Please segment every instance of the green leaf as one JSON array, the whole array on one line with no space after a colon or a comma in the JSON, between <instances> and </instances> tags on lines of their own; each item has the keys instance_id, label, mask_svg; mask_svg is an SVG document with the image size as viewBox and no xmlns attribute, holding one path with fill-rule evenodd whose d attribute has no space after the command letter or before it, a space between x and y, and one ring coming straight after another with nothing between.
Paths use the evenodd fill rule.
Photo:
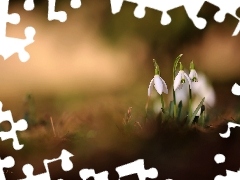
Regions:
<instances>
[{"instance_id":1,"label":"green leaf","mask_svg":"<svg viewBox=\"0 0 240 180\"><path fill-rule=\"evenodd\" d=\"M175 59L174 64L174 70L176 70L178 63L183 54L181 54Z\"/></svg>"},{"instance_id":2,"label":"green leaf","mask_svg":"<svg viewBox=\"0 0 240 180\"><path fill-rule=\"evenodd\" d=\"M205 110L205 105L203 105L202 104L201 109L200 115L202 115L202 114Z\"/></svg>"},{"instance_id":3,"label":"green leaf","mask_svg":"<svg viewBox=\"0 0 240 180\"><path fill-rule=\"evenodd\" d=\"M189 125L191 125L197 113L200 109L202 106L205 99L205 97L204 97L199 104L193 113L191 119L190 117Z\"/></svg>"},{"instance_id":4,"label":"green leaf","mask_svg":"<svg viewBox=\"0 0 240 180\"><path fill-rule=\"evenodd\" d=\"M177 119L179 120L181 116L181 111L183 106L182 101L183 100L181 100L178 105L178 112Z\"/></svg>"},{"instance_id":5,"label":"green leaf","mask_svg":"<svg viewBox=\"0 0 240 180\"><path fill-rule=\"evenodd\" d=\"M203 104L201 107L200 119L199 117L200 123L199 121L200 125L202 125L203 126L205 121L205 117L204 110L205 112L205 107Z\"/></svg>"}]
</instances>

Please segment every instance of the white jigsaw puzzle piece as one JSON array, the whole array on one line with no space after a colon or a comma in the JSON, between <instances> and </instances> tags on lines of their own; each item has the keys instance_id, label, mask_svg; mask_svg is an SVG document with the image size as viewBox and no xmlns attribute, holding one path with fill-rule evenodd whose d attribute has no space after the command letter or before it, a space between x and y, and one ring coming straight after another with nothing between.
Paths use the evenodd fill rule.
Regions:
<instances>
[{"instance_id":1,"label":"white jigsaw puzzle piece","mask_svg":"<svg viewBox=\"0 0 240 180\"><path fill-rule=\"evenodd\" d=\"M18 24L20 21L20 17L17 13L9 14L8 15L9 0L1 0L0 3L0 51L0 55L2 55L4 59L5 60L15 53L19 53L18 54L20 61L25 62L29 59L30 56L28 52L25 51L25 47L34 42L33 38L35 34L36 33L34 28L32 27L26 27L25 32L26 39L20 39L6 36L6 26L8 22L12 24Z\"/></svg>"},{"instance_id":2,"label":"white jigsaw puzzle piece","mask_svg":"<svg viewBox=\"0 0 240 180\"><path fill-rule=\"evenodd\" d=\"M240 87L236 82L232 87L231 91L232 93L233 94L237 96L240 96Z\"/></svg>"},{"instance_id":3,"label":"white jigsaw puzzle piece","mask_svg":"<svg viewBox=\"0 0 240 180\"><path fill-rule=\"evenodd\" d=\"M64 171L68 171L72 169L73 168L73 164L71 160L70 161L70 157L75 156L66 150L64 149L63 149L60 156L57 158L49 160L44 160L44 164L48 171L48 167L47 164L51 163L58 160L61 160L62 164L61 162L61 166Z\"/></svg>"},{"instance_id":4,"label":"white jigsaw puzzle piece","mask_svg":"<svg viewBox=\"0 0 240 180\"><path fill-rule=\"evenodd\" d=\"M42 179L47 180L51 180L49 171L47 171L44 173L36 175L33 175L33 171L34 169L32 165L30 164L25 164L22 169L24 174L26 175L26 178L21 180L44 180Z\"/></svg>"},{"instance_id":5,"label":"white jigsaw puzzle piece","mask_svg":"<svg viewBox=\"0 0 240 180\"><path fill-rule=\"evenodd\" d=\"M11 125L11 130L7 132L0 132L0 137L2 141L9 139L13 139L13 147L15 150L19 150L23 148L23 145L20 145L19 142L16 132L17 131L22 131L26 130L28 126L27 121L23 119L19 120L16 122L13 121L12 114L10 110L3 112L2 109L2 103L0 100L0 123L4 121L9 121L9 122Z\"/></svg>"},{"instance_id":6,"label":"white jigsaw puzzle piece","mask_svg":"<svg viewBox=\"0 0 240 180\"><path fill-rule=\"evenodd\" d=\"M48 0L48 19L49 21L56 20L57 20L61 22L65 22L67 19L67 13L64 11L55 11L56 1L57 0ZM24 5L24 9L28 11L29 11L33 10L35 6L34 4L34 0L25 0ZM70 6L75 9L80 8L81 6L81 0L71 0L70 2Z\"/></svg>"},{"instance_id":7,"label":"white jigsaw puzzle piece","mask_svg":"<svg viewBox=\"0 0 240 180\"><path fill-rule=\"evenodd\" d=\"M220 9L214 16L215 21L220 22L220 23L224 21L225 19L226 14L230 14L236 18L238 19L240 18L236 15L236 11L240 6L240 1L238 0L234 0L230 2L225 3L227 2L224 0L211 0L207 1L214 5L220 8Z\"/></svg>"},{"instance_id":8,"label":"white jigsaw puzzle piece","mask_svg":"<svg viewBox=\"0 0 240 180\"><path fill-rule=\"evenodd\" d=\"M139 180L146 180L146 178L154 179L158 177L158 172L156 168L151 168L147 170L145 169L144 164L144 160L142 159L140 159L133 162L117 167L116 170L117 171L119 175L119 180L122 177L128 176L130 175L137 174Z\"/></svg>"},{"instance_id":9,"label":"white jigsaw puzzle piece","mask_svg":"<svg viewBox=\"0 0 240 180\"><path fill-rule=\"evenodd\" d=\"M218 175L213 179L216 180L239 180L240 178L240 170L236 172L228 170L226 170L226 176Z\"/></svg>"},{"instance_id":10,"label":"white jigsaw puzzle piece","mask_svg":"<svg viewBox=\"0 0 240 180\"><path fill-rule=\"evenodd\" d=\"M48 0L48 20L50 21L55 20L59 20L61 22L65 22L67 18L67 15L65 11L62 11L56 12L55 9L56 0Z\"/></svg>"},{"instance_id":11,"label":"white jigsaw puzzle piece","mask_svg":"<svg viewBox=\"0 0 240 180\"><path fill-rule=\"evenodd\" d=\"M240 125L236 123L230 122L228 122L227 126L228 124L228 128L226 132L224 133L219 133L219 135L223 138L228 138L230 136L230 132L231 132L230 128L240 127Z\"/></svg>"},{"instance_id":12,"label":"white jigsaw puzzle piece","mask_svg":"<svg viewBox=\"0 0 240 180\"><path fill-rule=\"evenodd\" d=\"M207 21L202 18L197 17L197 15L202 6L204 2L205 1L201 1L181 0L174 0L166 1L162 0L158 1L154 0L147 0L149 1L141 0L142 1L136 0L125 0L126 1L138 4L134 12L135 17L142 18L145 16L145 8L147 7L158 11L162 11L162 15L160 23L163 25L167 25L171 23L171 18L168 13L168 11L179 7L184 6L187 14L189 18L193 21L194 24L197 28L202 29L206 26L206 22ZM112 13L114 14L118 13L121 9L124 0L115 0L111 0Z\"/></svg>"},{"instance_id":13,"label":"white jigsaw puzzle piece","mask_svg":"<svg viewBox=\"0 0 240 180\"><path fill-rule=\"evenodd\" d=\"M214 16L215 21L220 23L224 21L225 19L226 14L230 14L237 19L238 19L239 22L232 35L233 36L239 35L238 34L240 30L240 19L236 14L237 9L240 7L240 1L238 0L229 1L221 0L210 0L207 2L209 2L214 5L220 8L220 9Z\"/></svg>"},{"instance_id":14,"label":"white jigsaw puzzle piece","mask_svg":"<svg viewBox=\"0 0 240 180\"><path fill-rule=\"evenodd\" d=\"M108 171L104 171L96 174L94 169L83 169L79 171L79 175L83 180L87 180L88 178L93 177L94 179L95 180L108 180L108 173L109 175Z\"/></svg>"},{"instance_id":15,"label":"white jigsaw puzzle piece","mask_svg":"<svg viewBox=\"0 0 240 180\"><path fill-rule=\"evenodd\" d=\"M25 0L24 5L24 9L27 11L32 11L34 8L35 7L34 0Z\"/></svg>"},{"instance_id":16,"label":"white jigsaw puzzle piece","mask_svg":"<svg viewBox=\"0 0 240 180\"><path fill-rule=\"evenodd\" d=\"M4 173L3 168L10 168L14 166L15 164L15 159L14 161L13 157L9 156L5 158L2 160L0 157L0 179L2 180L6 180L5 174Z\"/></svg>"},{"instance_id":17,"label":"white jigsaw puzzle piece","mask_svg":"<svg viewBox=\"0 0 240 180\"><path fill-rule=\"evenodd\" d=\"M214 159L217 164L221 163L224 163L225 161L225 156L222 154L216 154L214 158Z\"/></svg>"},{"instance_id":18,"label":"white jigsaw puzzle piece","mask_svg":"<svg viewBox=\"0 0 240 180\"><path fill-rule=\"evenodd\" d=\"M161 24L163 25L167 25L171 22L171 18L167 12L170 10L183 6L185 9L188 16L192 21L197 28L201 29L205 28L207 22L204 18L198 17L198 14L204 3L204 2L208 2L220 8L220 10L216 13L214 17L215 21L219 22L223 22L227 13L230 14L240 21L240 18L236 15L236 11L240 6L240 1L238 0L233 1L219 0L200 0L196 1L188 0L168 0L170 1L162 0L157 1L155 0L147 0L149 1L143 0L110 0L112 12L114 14L120 12L123 2L126 1L137 4L137 6L134 12L135 17L139 18L143 18L145 15L145 8L147 7L158 11L162 11ZM238 33L240 29L240 22L239 22L232 35L232 36L236 36Z\"/></svg>"},{"instance_id":19,"label":"white jigsaw puzzle piece","mask_svg":"<svg viewBox=\"0 0 240 180\"><path fill-rule=\"evenodd\" d=\"M236 180L240 179L240 170L236 172L228 170L226 170L226 176L218 175L213 179L216 180ZM226 133L219 133L222 138L228 138L230 135L230 128L240 127L240 125L232 122L228 122L228 128ZM214 158L215 162L219 164L220 163L224 163L225 161L225 156L222 154L216 154Z\"/></svg>"},{"instance_id":20,"label":"white jigsaw puzzle piece","mask_svg":"<svg viewBox=\"0 0 240 180\"><path fill-rule=\"evenodd\" d=\"M66 150L64 149L63 149L60 156L58 158L50 159L52 160L45 159L43 162L44 166L47 172L36 175L33 175L33 171L34 169L32 165L30 164L25 164L22 169L24 174L26 175L26 178L20 180L51 180L50 178L50 174L48 166L48 164L56 161L61 160L61 166L64 171L69 171L73 168L73 164L71 160L70 161L70 157L75 156Z\"/></svg>"},{"instance_id":21,"label":"white jigsaw puzzle piece","mask_svg":"<svg viewBox=\"0 0 240 180\"><path fill-rule=\"evenodd\" d=\"M235 171L226 170L226 176L218 175L213 179L216 180L236 180L240 179L240 171L234 172ZM215 162L219 164L220 163L224 163L225 161L225 156L221 154L216 154L214 158Z\"/></svg>"},{"instance_id":22,"label":"white jigsaw puzzle piece","mask_svg":"<svg viewBox=\"0 0 240 180\"><path fill-rule=\"evenodd\" d=\"M82 7L81 6L81 0L71 0L70 2L70 6L75 9Z\"/></svg>"}]
</instances>

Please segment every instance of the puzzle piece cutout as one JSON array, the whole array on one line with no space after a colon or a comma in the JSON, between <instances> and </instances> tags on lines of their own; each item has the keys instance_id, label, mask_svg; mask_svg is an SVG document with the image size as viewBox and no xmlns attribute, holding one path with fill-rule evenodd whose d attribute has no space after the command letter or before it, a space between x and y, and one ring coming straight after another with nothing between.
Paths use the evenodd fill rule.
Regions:
<instances>
[{"instance_id":1,"label":"puzzle piece cutout","mask_svg":"<svg viewBox=\"0 0 240 180\"><path fill-rule=\"evenodd\" d=\"M2 180L6 180L5 174L4 173L3 168L10 168L14 166L15 164L15 159L14 161L13 157L9 156L5 158L2 160L0 157L0 179Z\"/></svg>"},{"instance_id":2,"label":"puzzle piece cutout","mask_svg":"<svg viewBox=\"0 0 240 180\"><path fill-rule=\"evenodd\" d=\"M110 0L112 12L114 14L120 12L123 2L126 1L137 4L137 6L134 11L134 13L135 17L139 18L143 18L145 15L145 7L150 8L158 11L162 11L162 15L160 23L163 25L167 25L171 22L171 18L167 11L183 6L185 9L188 16L192 21L195 26L199 29L204 29L207 23L207 22L204 18L198 17L198 13L202 7L204 3L204 2L208 2L220 8L220 9L214 16L215 21L219 22L223 22L225 19L226 14L230 14L237 19L238 19L239 22L232 35L232 36L236 36L239 33L240 29L240 19L236 14L237 9L240 7L240 1L233 1L217 0L200 0L196 1L188 0L173 0L167 1L147 0L149 1L143 0Z\"/></svg>"},{"instance_id":3,"label":"puzzle piece cutout","mask_svg":"<svg viewBox=\"0 0 240 180\"><path fill-rule=\"evenodd\" d=\"M35 0L25 0L24 4L24 8L26 11L30 11L34 9L35 6L34 1Z\"/></svg>"},{"instance_id":4,"label":"puzzle piece cutout","mask_svg":"<svg viewBox=\"0 0 240 180\"><path fill-rule=\"evenodd\" d=\"M230 122L228 122L227 126L228 124L228 128L226 132L224 133L219 133L222 138L228 138L230 135L230 131L231 133L230 128L240 127L240 125L236 123Z\"/></svg>"},{"instance_id":5,"label":"puzzle piece cutout","mask_svg":"<svg viewBox=\"0 0 240 180\"><path fill-rule=\"evenodd\" d=\"M232 87L231 91L232 93L233 94L237 96L240 96L240 87L236 82Z\"/></svg>"},{"instance_id":6,"label":"puzzle piece cutout","mask_svg":"<svg viewBox=\"0 0 240 180\"><path fill-rule=\"evenodd\" d=\"M218 175L213 179L216 180L231 180L240 179L240 170L236 172L228 170L226 170L226 176ZM230 136L230 132L231 132L230 128L240 127L240 125L232 122L228 122L228 128L226 133L219 133L222 138L228 138ZM220 163L224 163L225 161L225 156L222 154L216 154L214 158L215 162L219 164Z\"/></svg>"},{"instance_id":7,"label":"puzzle piece cutout","mask_svg":"<svg viewBox=\"0 0 240 180\"><path fill-rule=\"evenodd\" d=\"M79 171L79 175L83 180L87 180L88 178L93 177L94 179L95 180L108 180L108 173L109 175L108 171L104 171L97 174L96 174L94 169L83 169Z\"/></svg>"},{"instance_id":8,"label":"puzzle piece cutout","mask_svg":"<svg viewBox=\"0 0 240 180\"><path fill-rule=\"evenodd\" d=\"M221 154L216 154L214 158L214 159L217 164L222 163L226 162L225 161L225 156Z\"/></svg>"},{"instance_id":9,"label":"puzzle piece cutout","mask_svg":"<svg viewBox=\"0 0 240 180\"><path fill-rule=\"evenodd\" d=\"M240 6L236 11L236 14L239 18L240 16Z\"/></svg>"},{"instance_id":10,"label":"puzzle piece cutout","mask_svg":"<svg viewBox=\"0 0 240 180\"><path fill-rule=\"evenodd\" d=\"M36 175L33 175L33 171L34 169L32 165L30 164L25 164L22 169L24 174L25 174L26 178L20 180L51 180L50 176L49 167L48 169L48 164L56 161L61 160L61 166L64 171L69 171L73 168L73 164L71 160L70 161L70 157L75 156L66 150L64 149L63 149L60 156L57 158L49 160L45 159L43 162L44 166L47 172Z\"/></svg>"},{"instance_id":11,"label":"puzzle piece cutout","mask_svg":"<svg viewBox=\"0 0 240 180\"><path fill-rule=\"evenodd\" d=\"M27 121L23 119L19 120L16 122L13 121L13 117L12 116L11 111L8 110L8 111L3 112L2 109L2 105L3 107L1 100L0 102L0 123L4 121L9 121L9 122L11 125L11 130L7 132L0 132L0 137L2 141L9 139L13 139L13 147L15 150L19 150L23 148L23 145L20 145L19 142L16 132L17 131L22 131L26 130L28 126Z\"/></svg>"},{"instance_id":12,"label":"puzzle piece cutout","mask_svg":"<svg viewBox=\"0 0 240 180\"><path fill-rule=\"evenodd\" d=\"M60 21L61 22L65 22L67 19L67 13L64 11L55 11L56 0L48 0L48 19L49 21L56 20ZM24 5L24 9L28 11L29 11L33 10L35 6L34 4L34 0L25 0ZM80 8L81 6L81 0L71 0L70 2L70 6L75 9Z\"/></svg>"},{"instance_id":13,"label":"puzzle piece cutout","mask_svg":"<svg viewBox=\"0 0 240 180\"><path fill-rule=\"evenodd\" d=\"M214 19L218 22L220 23L224 21L225 19L226 14L230 14L235 17L235 18L239 20L238 24L233 33L233 36L239 35L238 34L240 30L240 19L236 14L237 9L240 7L240 1L231 1L231 3L229 2L225 3L227 2L224 0L210 0L209 2L220 8L220 10L214 15Z\"/></svg>"},{"instance_id":14,"label":"puzzle piece cutout","mask_svg":"<svg viewBox=\"0 0 240 180\"><path fill-rule=\"evenodd\" d=\"M128 176L130 175L137 174L139 180L146 180L146 178L154 179L158 177L158 172L156 168L151 168L147 170L145 169L144 164L144 160L142 159L140 159L133 162L117 167L116 170L117 171L119 175L119 180L122 177Z\"/></svg>"},{"instance_id":15,"label":"puzzle piece cutout","mask_svg":"<svg viewBox=\"0 0 240 180\"><path fill-rule=\"evenodd\" d=\"M183 6L184 6L188 16L193 22L196 27L200 29L202 29L206 26L206 22L207 21L202 18L197 17L197 14L204 2L200 1L192 1L188 0L183 1L179 0L163 1L149 0L150 1L140 0L125 0L126 1L138 4L134 12L135 17L139 18L143 18L145 15L145 8L147 7L158 11L162 11L162 15L160 23L163 25L167 25L171 22L171 18L167 11L169 11L176 8ZM111 0L112 13L115 14L119 12L123 3L124 0L115 0Z\"/></svg>"},{"instance_id":16,"label":"puzzle piece cutout","mask_svg":"<svg viewBox=\"0 0 240 180\"><path fill-rule=\"evenodd\" d=\"M17 13L9 14L8 15L9 0L1 0L0 3L0 51L0 55L2 55L4 59L5 60L15 53L18 53L19 58L21 62L26 62L30 57L29 53L25 51L25 47L34 42L33 38L35 34L36 33L34 28L32 27L26 27L25 30L25 35L26 39L20 39L6 36L6 26L8 22L12 24L18 24L20 21L20 17Z\"/></svg>"},{"instance_id":17,"label":"puzzle piece cutout","mask_svg":"<svg viewBox=\"0 0 240 180\"><path fill-rule=\"evenodd\" d=\"M236 180L240 179L240 170L236 172L228 170L226 170L226 176L218 175L213 179L216 180Z\"/></svg>"}]
</instances>

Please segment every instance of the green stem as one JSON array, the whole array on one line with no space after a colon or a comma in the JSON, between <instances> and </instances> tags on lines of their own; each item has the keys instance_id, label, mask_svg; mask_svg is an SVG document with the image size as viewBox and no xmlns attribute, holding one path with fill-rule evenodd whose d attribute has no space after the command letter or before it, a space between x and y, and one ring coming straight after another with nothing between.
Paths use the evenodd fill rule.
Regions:
<instances>
[{"instance_id":1,"label":"green stem","mask_svg":"<svg viewBox=\"0 0 240 180\"><path fill-rule=\"evenodd\" d=\"M189 106L188 119L190 120L192 116L192 92L189 84Z\"/></svg>"},{"instance_id":2,"label":"green stem","mask_svg":"<svg viewBox=\"0 0 240 180\"><path fill-rule=\"evenodd\" d=\"M173 100L174 106L173 113L173 117L174 119L177 113L177 108L176 101L176 97L174 89L173 90Z\"/></svg>"},{"instance_id":3,"label":"green stem","mask_svg":"<svg viewBox=\"0 0 240 180\"><path fill-rule=\"evenodd\" d=\"M160 95L161 99L162 108L162 112L165 113L165 109L163 97L164 96Z\"/></svg>"},{"instance_id":4,"label":"green stem","mask_svg":"<svg viewBox=\"0 0 240 180\"><path fill-rule=\"evenodd\" d=\"M173 104L174 102L173 111L173 118L175 118L176 112L176 95L173 87ZM173 72L173 85L174 83L174 79L176 74L175 70L176 72L176 67L174 66L176 66L174 63Z\"/></svg>"},{"instance_id":5,"label":"green stem","mask_svg":"<svg viewBox=\"0 0 240 180\"><path fill-rule=\"evenodd\" d=\"M150 98L149 95L145 106L145 124L147 120L147 114L148 116L147 112L148 110L149 98Z\"/></svg>"},{"instance_id":6,"label":"green stem","mask_svg":"<svg viewBox=\"0 0 240 180\"><path fill-rule=\"evenodd\" d=\"M163 95L160 95L162 107L162 119L165 120L165 115L164 117L165 112L165 108L164 104Z\"/></svg>"},{"instance_id":7,"label":"green stem","mask_svg":"<svg viewBox=\"0 0 240 180\"><path fill-rule=\"evenodd\" d=\"M176 70L180 59L182 55L181 53L175 60L173 67L173 85L174 83L174 79L176 75ZM177 108L176 101L176 97L174 89L173 90L173 98L174 108L173 117L174 119L176 115L177 117Z\"/></svg>"}]
</instances>

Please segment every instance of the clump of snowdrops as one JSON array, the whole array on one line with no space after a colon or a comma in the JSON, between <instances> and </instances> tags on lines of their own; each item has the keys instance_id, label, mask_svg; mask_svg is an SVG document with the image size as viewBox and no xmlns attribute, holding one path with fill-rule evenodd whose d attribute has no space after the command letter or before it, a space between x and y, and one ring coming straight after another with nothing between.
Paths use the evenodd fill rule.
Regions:
<instances>
[{"instance_id":1,"label":"clump of snowdrops","mask_svg":"<svg viewBox=\"0 0 240 180\"><path fill-rule=\"evenodd\" d=\"M160 96L161 102L161 112L160 112L163 120L167 120L167 119L171 118L175 120L181 120L181 117L185 117L186 121L186 122L190 127L193 123L195 118L198 118L198 122L200 125L204 125L206 117L205 111L205 107L204 103L205 97L202 98L195 110L192 110L192 84L194 83L198 83L198 75L195 69L195 67L193 61L190 62L190 64L189 68L190 72L189 75L185 72L182 64L180 61L181 56L182 58L182 54L180 54L175 60L173 66L173 86L172 93L173 99L174 100L170 101L169 106L165 106L163 95L168 94L168 90L167 85L161 76L161 72L159 66L155 60L153 60L154 65L155 69L155 74L153 78L150 82L148 90L148 98L145 109L146 109L146 114L147 116L148 105L152 90L155 88L157 92ZM177 91L181 91L183 86L185 86L188 85L188 102L187 113L186 115L182 115L183 111L183 104L181 99L177 105L176 92ZM178 74L177 72L178 69Z\"/></svg>"}]
</instances>

